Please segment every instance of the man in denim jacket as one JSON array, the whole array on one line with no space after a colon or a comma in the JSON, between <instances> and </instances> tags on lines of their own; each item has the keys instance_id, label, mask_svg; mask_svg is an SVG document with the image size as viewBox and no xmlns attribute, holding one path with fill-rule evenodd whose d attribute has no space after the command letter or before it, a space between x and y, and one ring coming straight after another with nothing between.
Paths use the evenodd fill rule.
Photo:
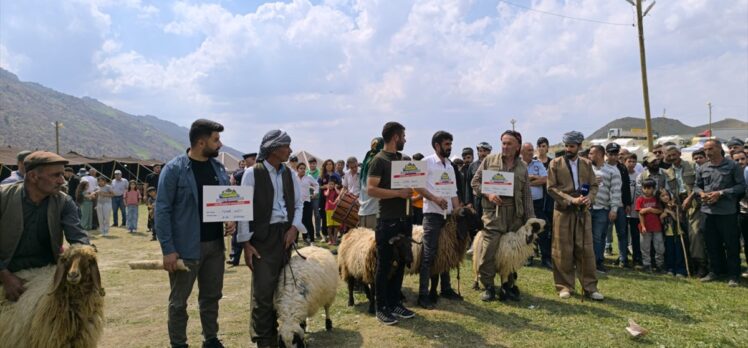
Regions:
<instances>
[{"instance_id":1,"label":"man in denim jacket","mask_svg":"<svg viewBox=\"0 0 748 348\"><path fill-rule=\"evenodd\" d=\"M171 160L164 168L160 175L157 195L155 227L164 257L164 269L169 272L170 288L168 315L168 329L171 347L187 347L187 302L196 279L200 290L198 297L202 331L204 338L203 347L223 347L217 337L218 327L218 302L222 295L224 264L223 226L220 222L212 223L202 223L203 186L218 185L229 185L229 178L223 165L215 159L218 155L221 144L219 133L223 131L223 126L213 121L199 119L192 124L189 135L191 146L186 153ZM176 271L177 259L182 259L190 271ZM226 224L226 234L233 234L236 227L234 222Z\"/></svg>"}]
</instances>

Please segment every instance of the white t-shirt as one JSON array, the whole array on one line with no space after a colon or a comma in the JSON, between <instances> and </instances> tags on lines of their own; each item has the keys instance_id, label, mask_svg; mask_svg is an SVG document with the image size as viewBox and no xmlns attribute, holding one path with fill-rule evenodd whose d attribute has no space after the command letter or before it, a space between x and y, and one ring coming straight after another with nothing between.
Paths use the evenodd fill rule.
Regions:
<instances>
[{"instance_id":1,"label":"white t-shirt","mask_svg":"<svg viewBox=\"0 0 748 348\"><path fill-rule=\"evenodd\" d=\"M360 176L358 172L353 175L351 171L347 171L344 176L342 182L343 187L345 187L348 192L356 196L360 196L361 189Z\"/></svg>"},{"instance_id":2,"label":"white t-shirt","mask_svg":"<svg viewBox=\"0 0 748 348\"><path fill-rule=\"evenodd\" d=\"M80 179L87 181L85 182L88 182L88 186L86 192L90 194L94 192L98 187L97 179L91 175L87 175Z\"/></svg>"},{"instance_id":3,"label":"white t-shirt","mask_svg":"<svg viewBox=\"0 0 748 348\"><path fill-rule=\"evenodd\" d=\"M456 183L456 176L453 165L447 160L441 161L436 154L433 154L424 158L423 160L427 165L428 180L427 181L426 188L430 193L435 194L435 178L441 178L444 174L448 175L450 180ZM446 197L441 197L447 200L448 206L446 211L433 202L424 197L423 209L423 213L433 213L438 214L451 213L454 207L453 207L451 197L457 197L457 190L455 185L452 193Z\"/></svg>"}]
</instances>

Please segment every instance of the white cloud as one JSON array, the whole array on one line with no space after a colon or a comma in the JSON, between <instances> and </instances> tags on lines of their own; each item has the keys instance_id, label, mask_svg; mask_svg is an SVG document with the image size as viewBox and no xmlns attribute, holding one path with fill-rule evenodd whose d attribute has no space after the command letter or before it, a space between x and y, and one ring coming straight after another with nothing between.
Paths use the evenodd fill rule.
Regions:
<instances>
[{"instance_id":1,"label":"white cloud","mask_svg":"<svg viewBox=\"0 0 748 348\"><path fill-rule=\"evenodd\" d=\"M8 70L17 74L24 69L23 68L31 63L30 59L22 54L17 54L9 51L7 47L0 42L0 66L4 69Z\"/></svg>"},{"instance_id":2,"label":"white cloud","mask_svg":"<svg viewBox=\"0 0 748 348\"><path fill-rule=\"evenodd\" d=\"M495 142L499 131L509 127L511 117L528 140L543 135L555 140L569 127L589 133L616 117L643 115L636 27L588 23L525 10L497 1L489 6L482 0L416 0L404 1L356 0L326 0L321 3L304 0L265 3L248 13L233 12L219 3L174 2L168 14L138 0L79 0L89 9L88 20L101 28L101 39L92 55L97 72L94 78L101 100L110 100L125 110L158 115L184 124L197 117L214 117L227 124L226 143L251 148L266 129L283 126L297 133L298 147L342 157L361 142L364 149L386 120L398 119L408 127L408 151L429 151L428 140L437 127L453 131L457 146L474 146L480 139ZM666 107L668 114L692 125L703 123L701 109L709 98L726 117L746 118L748 87L748 4L740 1L721 2L718 7L705 0L659 2L644 20L653 114ZM127 28L111 28L121 8L132 10L146 24L159 28L167 39L193 43L177 53L156 55L131 46L122 37ZM632 10L627 3L592 0L532 0L530 6L545 11L615 23L632 23ZM82 21L86 18L65 14Z\"/></svg>"}]
</instances>

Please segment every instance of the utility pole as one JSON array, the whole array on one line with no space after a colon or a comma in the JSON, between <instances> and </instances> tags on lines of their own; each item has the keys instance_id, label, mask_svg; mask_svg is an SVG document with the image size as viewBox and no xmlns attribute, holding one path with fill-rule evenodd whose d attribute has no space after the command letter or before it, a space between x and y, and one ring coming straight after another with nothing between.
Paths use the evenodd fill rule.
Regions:
<instances>
[{"instance_id":1,"label":"utility pole","mask_svg":"<svg viewBox=\"0 0 748 348\"><path fill-rule=\"evenodd\" d=\"M63 124L61 122L57 121L56 121L52 123L55 127L56 148L56 152L59 156L60 152L59 133L59 129L62 128L63 128Z\"/></svg>"},{"instance_id":2,"label":"utility pole","mask_svg":"<svg viewBox=\"0 0 748 348\"><path fill-rule=\"evenodd\" d=\"M651 9L655 3L654 1L643 14L642 8L642 0L635 0L636 11L637 15L637 21L638 37L640 52L641 73L642 77L643 94L645 114L645 121L647 136L647 144L650 152L653 148L653 135L651 121L647 75L645 50L644 39L643 18ZM630 4L633 1L627 0Z\"/></svg>"},{"instance_id":3,"label":"utility pole","mask_svg":"<svg viewBox=\"0 0 748 348\"><path fill-rule=\"evenodd\" d=\"M712 130L712 106L711 102L708 102L709 114L709 124L708 122L709 137L710 139L713 135Z\"/></svg>"},{"instance_id":4,"label":"utility pole","mask_svg":"<svg viewBox=\"0 0 748 348\"><path fill-rule=\"evenodd\" d=\"M511 119L510 122L512 125L512 131L515 131L515 123L518 122L514 119Z\"/></svg>"}]
</instances>

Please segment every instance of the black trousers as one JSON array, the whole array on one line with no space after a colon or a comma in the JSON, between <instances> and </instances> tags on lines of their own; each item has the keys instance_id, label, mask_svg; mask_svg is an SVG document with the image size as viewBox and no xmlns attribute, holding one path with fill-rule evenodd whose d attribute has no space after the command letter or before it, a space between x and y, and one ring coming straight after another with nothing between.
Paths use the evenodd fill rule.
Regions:
<instances>
[{"instance_id":1,"label":"black trousers","mask_svg":"<svg viewBox=\"0 0 748 348\"><path fill-rule=\"evenodd\" d=\"M400 295L404 273L405 264L398 264L393 273L392 269L395 254L394 251L394 246L389 244L389 240L399 234L410 236L412 235L412 225L409 218L401 219L379 219L377 225L375 232L375 236L377 252L377 266L375 280L375 292L377 309L381 310L386 307L392 308L400 303Z\"/></svg>"},{"instance_id":2,"label":"black trousers","mask_svg":"<svg viewBox=\"0 0 748 348\"><path fill-rule=\"evenodd\" d=\"M742 235L744 251L746 262L748 265L748 214L739 214L738 219L738 221L740 229Z\"/></svg>"},{"instance_id":3,"label":"black trousers","mask_svg":"<svg viewBox=\"0 0 748 348\"><path fill-rule=\"evenodd\" d=\"M629 231L629 235L631 240L631 246L633 254L632 261L636 264L641 264L642 260L642 256L640 244L640 234L639 227L640 219L628 217L627 219Z\"/></svg>"},{"instance_id":4,"label":"black trousers","mask_svg":"<svg viewBox=\"0 0 748 348\"><path fill-rule=\"evenodd\" d=\"M725 215L720 215L706 214L704 234L710 266L710 271L718 275L726 274L731 278L738 278L740 275L740 239L738 231L737 214Z\"/></svg>"},{"instance_id":5,"label":"black trousers","mask_svg":"<svg viewBox=\"0 0 748 348\"><path fill-rule=\"evenodd\" d=\"M307 233L302 237L306 240L312 242L315 240L315 233L314 227L312 222L313 220L313 210L311 202L304 202L303 206L302 217L302 224L306 227Z\"/></svg>"},{"instance_id":6,"label":"black trousers","mask_svg":"<svg viewBox=\"0 0 748 348\"><path fill-rule=\"evenodd\" d=\"M546 224L543 232L539 233L537 241L541 254L542 261L551 261L551 247L552 239L551 237L552 223L548 217L545 212L545 200L543 199L533 200L534 211L536 218L545 220Z\"/></svg>"},{"instance_id":7,"label":"black trousers","mask_svg":"<svg viewBox=\"0 0 748 348\"><path fill-rule=\"evenodd\" d=\"M259 239L254 236L251 242L262 257L253 259L254 269L252 276L252 284L250 334L252 341L262 346L276 346L278 332L277 313L273 304L274 296L280 275L288 256L288 251L284 250L284 236L287 229L284 223L271 224L267 233Z\"/></svg>"}]
</instances>

